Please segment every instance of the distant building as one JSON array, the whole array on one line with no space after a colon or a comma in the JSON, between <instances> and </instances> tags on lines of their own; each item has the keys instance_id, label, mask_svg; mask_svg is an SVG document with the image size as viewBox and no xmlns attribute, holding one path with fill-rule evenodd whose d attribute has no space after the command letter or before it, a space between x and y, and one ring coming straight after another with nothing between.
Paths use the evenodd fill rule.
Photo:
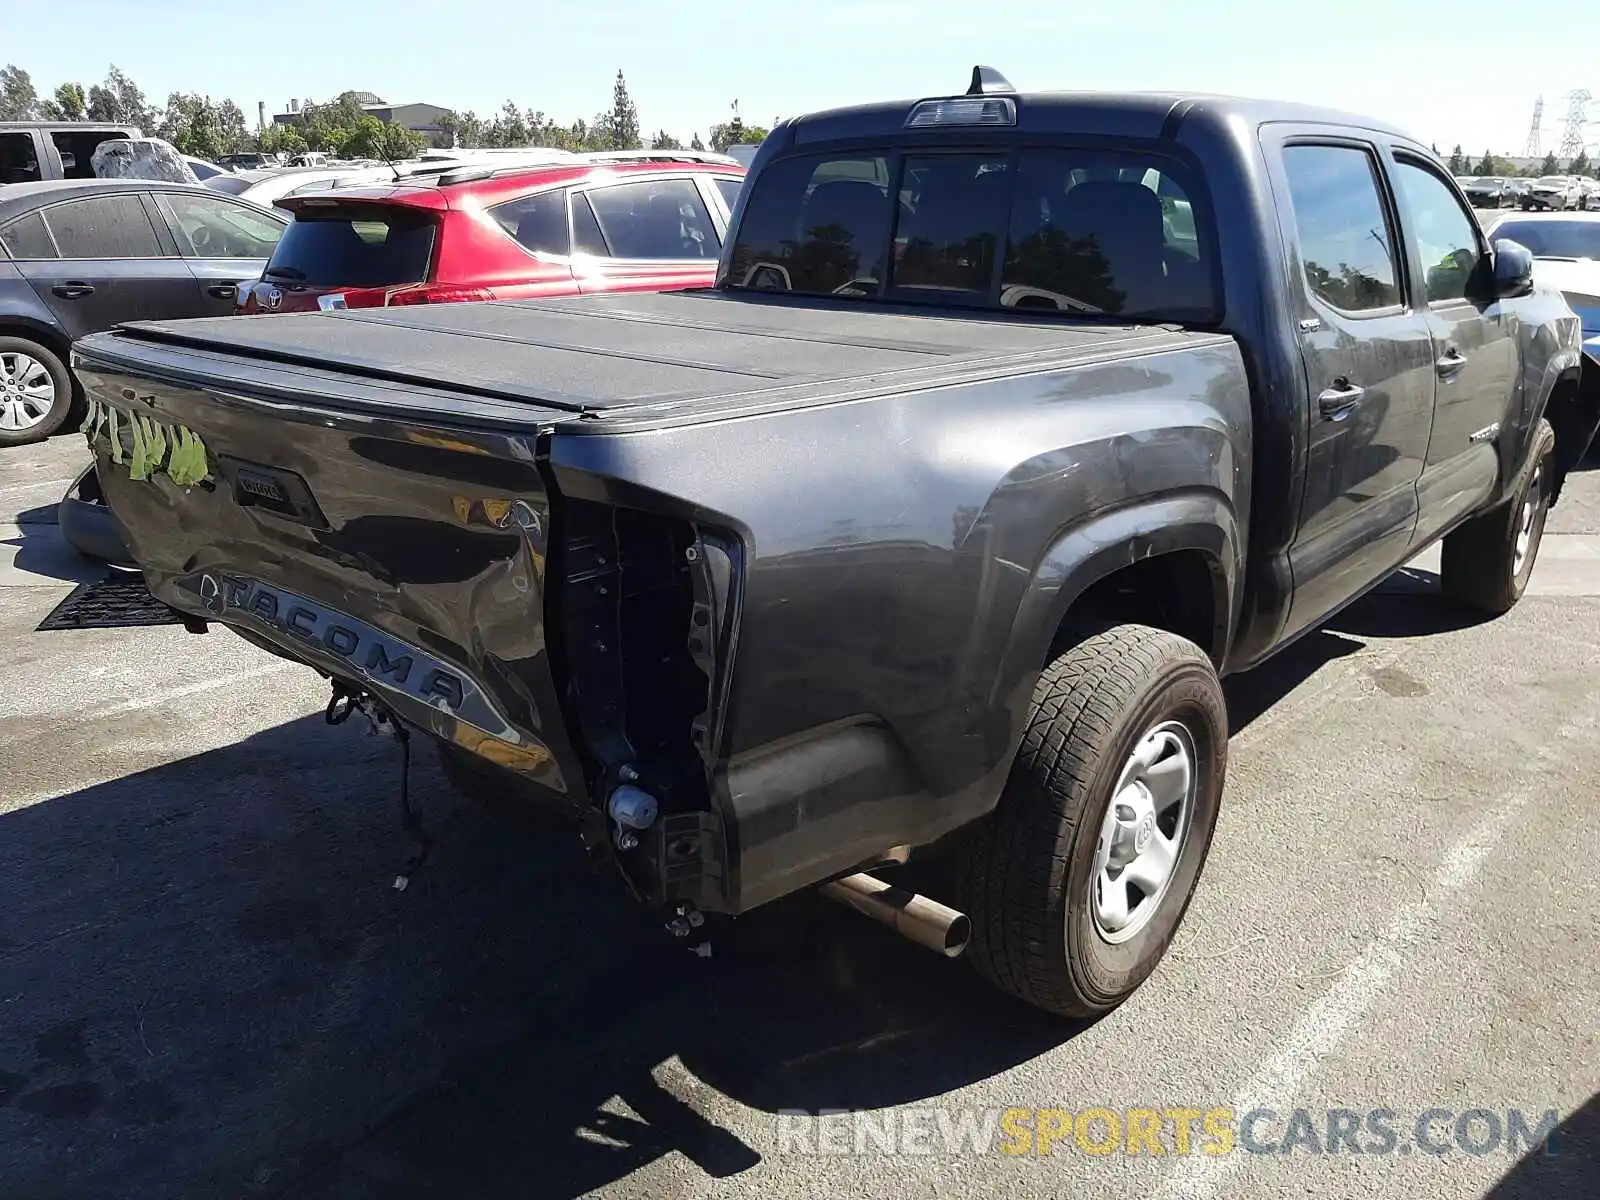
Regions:
<instances>
[{"instance_id":1,"label":"distant building","mask_svg":"<svg viewBox=\"0 0 1600 1200\"><path fill-rule=\"evenodd\" d=\"M450 110L440 106L423 103L389 104L371 92L358 92L354 94L365 111L385 124L397 124L423 135L433 146L446 146L449 142L449 135L438 123ZM275 114L272 118L273 124L283 126L297 126L305 124L307 108L315 106L310 101L290 100L287 111Z\"/></svg>"}]
</instances>

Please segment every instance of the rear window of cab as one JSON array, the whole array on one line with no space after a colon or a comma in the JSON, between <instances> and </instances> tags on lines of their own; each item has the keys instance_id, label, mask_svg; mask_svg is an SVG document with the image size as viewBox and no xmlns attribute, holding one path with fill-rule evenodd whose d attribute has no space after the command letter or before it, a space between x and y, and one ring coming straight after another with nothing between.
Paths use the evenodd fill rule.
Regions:
<instances>
[{"instance_id":1,"label":"rear window of cab","mask_svg":"<svg viewBox=\"0 0 1600 1200\"><path fill-rule=\"evenodd\" d=\"M1182 165L1163 156L1105 148L1063 148L907 151L803 156L774 160L752 183L724 286L834 297L1013 308L1076 314L1201 322L1215 319L1218 309L1209 223L1197 219L1193 183Z\"/></svg>"}]
</instances>

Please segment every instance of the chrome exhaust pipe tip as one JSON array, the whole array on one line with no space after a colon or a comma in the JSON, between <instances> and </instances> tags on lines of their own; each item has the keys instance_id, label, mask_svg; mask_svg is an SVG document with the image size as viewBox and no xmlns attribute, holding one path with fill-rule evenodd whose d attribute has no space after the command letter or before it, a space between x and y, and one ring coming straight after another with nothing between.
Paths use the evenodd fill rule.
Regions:
<instances>
[{"instance_id":1,"label":"chrome exhaust pipe tip","mask_svg":"<svg viewBox=\"0 0 1600 1200\"><path fill-rule=\"evenodd\" d=\"M970 941L970 920L966 915L927 897L887 883L866 873L859 873L822 885L821 894L896 931L909 940L949 958L960 957Z\"/></svg>"}]
</instances>

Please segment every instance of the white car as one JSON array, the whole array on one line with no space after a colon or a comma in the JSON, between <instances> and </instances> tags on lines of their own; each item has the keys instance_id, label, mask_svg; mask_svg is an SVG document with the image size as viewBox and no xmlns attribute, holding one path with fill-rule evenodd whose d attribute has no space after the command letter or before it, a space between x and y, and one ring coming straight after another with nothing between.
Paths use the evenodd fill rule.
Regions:
<instances>
[{"instance_id":1,"label":"white car","mask_svg":"<svg viewBox=\"0 0 1600 1200\"><path fill-rule=\"evenodd\" d=\"M376 182L394 178L394 172L386 167L338 168L322 167L245 171L229 176L218 176L206 182L208 186L223 190L263 207L269 208L288 195L352 184Z\"/></svg>"},{"instance_id":2,"label":"white car","mask_svg":"<svg viewBox=\"0 0 1600 1200\"><path fill-rule=\"evenodd\" d=\"M1559 211L1583 209L1587 198L1577 176L1548 176L1533 180L1519 199L1520 207L1524 210L1545 209Z\"/></svg>"},{"instance_id":3,"label":"white car","mask_svg":"<svg viewBox=\"0 0 1600 1200\"><path fill-rule=\"evenodd\" d=\"M1534 255L1535 278L1563 292L1570 306L1581 319L1586 352L1594 359L1600 352L1600 212L1593 213L1510 214L1495 226L1490 236L1493 241L1510 240L1523 246Z\"/></svg>"}]
</instances>

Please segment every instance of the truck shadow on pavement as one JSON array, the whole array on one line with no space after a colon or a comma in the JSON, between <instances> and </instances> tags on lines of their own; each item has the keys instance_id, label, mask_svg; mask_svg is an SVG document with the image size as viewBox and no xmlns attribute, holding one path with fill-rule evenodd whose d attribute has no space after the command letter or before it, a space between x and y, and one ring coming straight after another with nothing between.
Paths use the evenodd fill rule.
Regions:
<instances>
[{"instance_id":1,"label":"truck shadow on pavement","mask_svg":"<svg viewBox=\"0 0 1600 1200\"><path fill-rule=\"evenodd\" d=\"M1544 1145L1521 1158L1493 1188L1485 1194L1484 1200L1547 1200L1558 1197L1571 1200L1600 1197L1600 1092L1564 1119Z\"/></svg>"},{"instance_id":2,"label":"truck shadow on pavement","mask_svg":"<svg viewBox=\"0 0 1600 1200\"><path fill-rule=\"evenodd\" d=\"M432 862L401 892L390 885L409 850L398 827L396 747L314 717L286 723L238 743L0 814L0 1172L10 1194L63 1196L576 1197L676 1151L713 1176L736 1175L774 1152L775 1113L785 1109L868 1108L923 1101L1022 1064L1082 1031L1000 996L962 964L945 961L813 896L781 902L718 931L711 960L695 959L634 910L615 878L588 872L570 836L509 824L455 798L419 745L413 791L438 844ZM1301 641L1265 670L1229 682L1239 725L1361 642L1320 632ZM95 744L114 748L126 733L111 727Z\"/></svg>"}]
</instances>

